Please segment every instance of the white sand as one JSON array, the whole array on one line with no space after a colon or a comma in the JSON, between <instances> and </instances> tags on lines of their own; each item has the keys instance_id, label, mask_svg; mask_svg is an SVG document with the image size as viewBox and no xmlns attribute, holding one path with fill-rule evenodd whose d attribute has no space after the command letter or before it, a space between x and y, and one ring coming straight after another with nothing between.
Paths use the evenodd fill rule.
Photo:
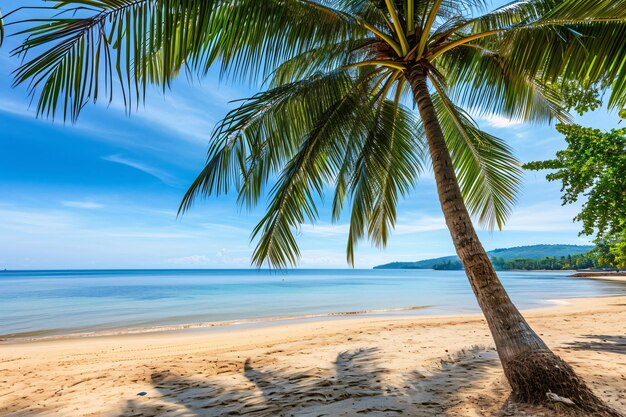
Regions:
<instances>
[{"instance_id":1,"label":"white sand","mask_svg":"<svg viewBox=\"0 0 626 417\"><path fill-rule=\"evenodd\" d=\"M365 318L286 324L261 328L219 331L175 331L122 336L67 339L0 345L0 416L187 416L447 416L495 416L502 407L509 393L486 325L479 315L462 316ZM626 412L626 296L575 300L570 303L524 313L529 321L555 351L570 363L601 397L618 409Z\"/></svg>"}]
</instances>

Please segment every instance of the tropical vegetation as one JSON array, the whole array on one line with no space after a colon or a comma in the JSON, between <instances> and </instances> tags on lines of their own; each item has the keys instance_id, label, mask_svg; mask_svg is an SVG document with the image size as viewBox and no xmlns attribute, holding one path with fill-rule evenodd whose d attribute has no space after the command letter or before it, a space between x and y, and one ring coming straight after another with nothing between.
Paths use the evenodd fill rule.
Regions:
<instances>
[{"instance_id":1,"label":"tropical vegetation","mask_svg":"<svg viewBox=\"0 0 626 417\"><path fill-rule=\"evenodd\" d=\"M149 83L166 89L181 72L202 76L216 64L225 79L263 81L262 91L225 116L213 133L206 165L183 199L181 211L190 209L196 196L236 192L242 205L252 208L268 193L267 213L252 233L256 243L252 263L280 267L297 264L300 254L295 235L303 222L318 220L320 198L332 188L332 219L340 221L344 209L349 211L347 259L352 264L357 243L367 236L376 246L385 247L396 221L398 199L407 197L428 165L432 167L443 212L456 249L491 330L503 368L517 400L545 403L548 391L570 399L587 413L616 415L600 401L566 363L554 355L523 318L505 292L475 232L471 217L488 228L502 228L515 202L520 179L520 165L505 141L481 130L472 116L497 116L535 123L570 120L559 93L549 86L566 79L610 89L609 107L622 107L626 101L626 0L518 0L491 11L482 0L60 0L41 3L32 0L39 16L17 23L24 42L13 52L23 60L15 74L15 85L25 84L34 97L39 115L75 120L88 102L120 96L129 110L144 99Z\"/></svg>"},{"instance_id":2,"label":"tropical vegetation","mask_svg":"<svg viewBox=\"0 0 626 417\"><path fill-rule=\"evenodd\" d=\"M563 270L570 270L593 269L611 267L605 263L596 255L592 252L585 254L571 255L559 257L546 257L538 259L522 258L507 260L497 257L492 257L492 263L497 270L552 270L556 271Z\"/></svg>"},{"instance_id":3,"label":"tropical vegetation","mask_svg":"<svg viewBox=\"0 0 626 417\"><path fill-rule=\"evenodd\" d=\"M491 262L496 270L520 270L535 271L539 270L552 271L608 268L612 267L611 263L592 252L587 254L570 255L559 257L546 257L537 259L529 258L523 258L505 259L501 257L492 257ZM448 260L436 263L431 268L435 270L462 270L463 266L461 262L457 260Z\"/></svg>"},{"instance_id":4,"label":"tropical vegetation","mask_svg":"<svg viewBox=\"0 0 626 417\"><path fill-rule=\"evenodd\" d=\"M564 205L584 200L581 211L574 219L582 223L581 235L594 236L595 254L602 264L619 269L626 269L626 128L603 131L574 124L556 124L556 130L565 136L567 148L557 153L554 159L528 163L523 166L530 170L551 170L546 177L549 181L559 181L562 185L562 200ZM576 106L580 114L599 107L599 97L593 98L576 94L572 96L571 105Z\"/></svg>"},{"instance_id":5,"label":"tropical vegetation","mask_svg":"<svg viewBox=\"0 0 626 417\"><path fill-rule=\"evenodd\" d=\"M558 258L586 254L595 248L593 245L548 244L538 244L506 248L499 248L486 252L490 259L496 258L500 258L504 260L525 259ZM433 269L436 264L459 261L458 256L446 256L444 257L434 258L411 262L394 262L374 267L374 269Z\"/></svg>"}]
</instances>

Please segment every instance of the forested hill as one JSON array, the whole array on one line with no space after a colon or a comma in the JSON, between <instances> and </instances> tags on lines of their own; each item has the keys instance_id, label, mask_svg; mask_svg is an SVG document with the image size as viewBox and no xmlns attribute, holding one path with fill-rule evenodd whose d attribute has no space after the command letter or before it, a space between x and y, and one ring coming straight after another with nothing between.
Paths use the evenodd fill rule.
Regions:
<instances>
[{"instance_id":1,"label":"forested hill","mask_svg":"<svg viewBox=\"0 0 626 417\"><path fill-rule=\"evenodd\" d=\"M506 260L521 259L541 259L546 257L559 258L563 256L583 254L593 249L593 246L571 245L551 245L544 244L540 245L524 246L509 248L497 249L487 252L490 258L495 257ZM458 256L443 257L412 262L395 262L374 267L374 269L432 269L434 265L441 264L449 261L453 262L458 261Z\"/></svg>"}]
</instances>

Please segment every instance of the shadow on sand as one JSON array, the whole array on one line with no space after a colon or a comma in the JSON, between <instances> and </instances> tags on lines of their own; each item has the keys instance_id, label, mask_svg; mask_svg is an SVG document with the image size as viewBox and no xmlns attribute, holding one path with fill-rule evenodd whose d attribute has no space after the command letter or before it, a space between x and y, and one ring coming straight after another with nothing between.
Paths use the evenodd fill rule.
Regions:
<instances>
[{"instance_id":1,"label":"shadow on sand","mask_svg":"<svg viewBox=\"0 0 626 417\"><path fill-rule=\"evenodd\" d=\"M385 359L375 347L343 352L337 355L333 369L310 369L299 373L276 364L264 365L261 357L257 366L253 358L245 361L243 373L208 377L182 376L166 371L152 373L152 383L155 389L148 396L129 401L120 416L129 417L174 416L196 417L215 416L425 416L449 416L448 411L463 400L462 393L467 389L484 387L485 375L499 364L495 351L491 349L474 348L468 351L460 351L443 361L437 369L427 374L407 371L406 377L392 383L388 382L388 372L383 365Z\"/></svg>"},{"instance_id":2,"label":"shadow on sand","mask_svg":"<svg viewBox=\"0 0 626 417\"><path fill-rule=\"evenodd\" d=\"M582 341L577 341L565 344L567 348L575 350L588 350L606 352L621 354L626 354L626 336L596 335L586 335L582 337L586 340Z\"/></svg>"}]
</instances>

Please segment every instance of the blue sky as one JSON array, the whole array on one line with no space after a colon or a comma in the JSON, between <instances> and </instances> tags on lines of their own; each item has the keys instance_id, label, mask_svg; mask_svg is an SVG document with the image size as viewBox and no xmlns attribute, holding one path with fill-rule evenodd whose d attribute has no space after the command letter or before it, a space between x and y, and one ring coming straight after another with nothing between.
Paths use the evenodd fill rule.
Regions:
<instances>
[{"instance_id":1,"label":"blue sky","mask_svg":"<svg viewBox=\"0 0 626 417\"><path fill-rule=\"evenodd\" d=\"M263 213L264 203L252 213L239 209L233 197L205 200L183 217L177 219L176 212L182 195L203 165L209 136L214 125L231 107L230 101L252 95L254 87L219 83L215 73L191 85L183 78L165 96L157 89L150 92L145 106L127 117L119 104L89 106L76 125L36 118L24 88L11 88L11 72L19 62L8 54L15 42L10 38L0 52L0 269L129 268L248 268L253 245L249 241L250 232ZM542 243L584 244L586 240L578 237L579 226L571 221L579 206L561 207L559 184L545 181L543 173L526 173L519 202L509 223L502 232L479 231L486 249ZM453 248L440 211L432 174L426 172L409 198L400 203L397 228L386 250L377 250L364 241L357 252L356 266L364 268L395 260L408 261L452 254ZM493 118L477 120L482 128L508 141L522 161L551 158L565 143L553 126L534 126ZM303 256L300 267L345 268L346 223L331 225L329 209L325 205L319 224L303 226L299 239ZM576 120L586 125L607 129L617 125L618 117L600 110ZM7 11L15 2L8 1Z\"/></svg>"}]
</instances>

